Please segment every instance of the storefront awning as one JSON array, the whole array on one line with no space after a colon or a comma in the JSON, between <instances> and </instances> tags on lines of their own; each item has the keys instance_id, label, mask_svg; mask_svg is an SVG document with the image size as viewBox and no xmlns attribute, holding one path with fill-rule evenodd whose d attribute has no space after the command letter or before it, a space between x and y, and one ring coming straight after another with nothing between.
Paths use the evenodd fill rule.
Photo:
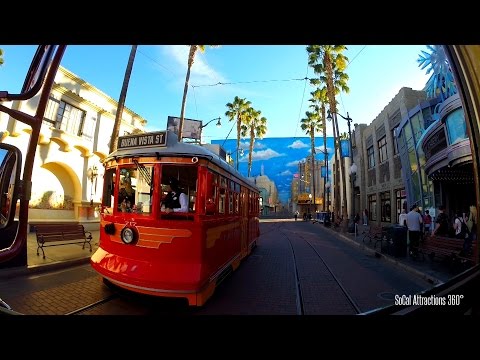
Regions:
<instances>
[{"instance_id":1,"label":"storefront awning","mask_svg":"<svg viewBox=\"0 0 480 360\"><path fill-rule=\"evenodd\" d=\"M464 168L457 168L453 167L449 168L448 167L437 170L428 177L433 181L452 182L459 184L473 184L474 180L473 173L472 171Z\"/></svg>"}]
</instances>

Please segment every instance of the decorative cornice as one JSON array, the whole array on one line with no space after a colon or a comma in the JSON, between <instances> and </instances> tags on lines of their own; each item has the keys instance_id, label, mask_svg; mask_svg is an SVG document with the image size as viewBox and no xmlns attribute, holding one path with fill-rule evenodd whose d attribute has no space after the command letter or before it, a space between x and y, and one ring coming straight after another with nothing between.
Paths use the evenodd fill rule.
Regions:
<instances>
[{"instance_id":1,"label":"decorative cornice","mask_svg":"<svg viewBox=\"0 0 480 360\"><path fill-rule=\"evenodd\" d=\"M72 72L61 66L60 65L58 71L62 73L66 77L81 85L84 89L95 93L103 97L116 108L118 106L118 102L110 96L100 90L89 83L82 79ZM125 106L123 111L127 111L133 117L139 118L141 122L147 122L147 120L135 112ZM81 98L86 101L90 101L80 97Z\"/></svg>"}]
</instances>

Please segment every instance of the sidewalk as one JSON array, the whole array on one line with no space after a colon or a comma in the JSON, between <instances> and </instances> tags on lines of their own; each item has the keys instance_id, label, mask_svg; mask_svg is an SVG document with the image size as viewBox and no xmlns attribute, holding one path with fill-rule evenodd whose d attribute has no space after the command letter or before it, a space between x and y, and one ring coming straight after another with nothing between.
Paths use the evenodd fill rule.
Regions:
<instances>
[{"instance_id":1,"label":"sidewalk","mask_svg":"<svg viewBox=\"0 0 480 360\"><path fill-rule=\"evenodd\" d=\"M444 264L430 261L428 258L423 259L414 259L407 255L404 257L396 257L383 253L379 242L374 249L375 242L374 241L362 243L363 233L369 226L358 225L357 230L357 234L345 232L344 230L339 228L335 229L331 227L326 227L322 224L318 223L316 225L323 227L329 231L334 233L341 238L371 253L377 257L389 262L419 276L434 285L446 282L447 281L456 275Z\"/></svg>"},{"instance_id":2,"label":"sidewalk","mask_svg":"<svg viewBox=\"0 0 480 360\"><path fill-rule=\"evenodd\" d=\"M90 248L88 245L82 250L82 244L74 244L44 247L45 259L43 257L42 249L39 249L39 255L37 255L37 247L36 234L33 232L28 234L27 239L27 261L28 267L0 269L0 278L3 275L8 276L26 273L34 273L46 270L52 270L56 268L64 268L70 266L84 264L88 263L91 256L96 250L98 246L100 231L96 230L97 231L91 231L92 235L92 239L91 243L92 247L92 252L90 252Z\"/></svg>"}]
</instances>

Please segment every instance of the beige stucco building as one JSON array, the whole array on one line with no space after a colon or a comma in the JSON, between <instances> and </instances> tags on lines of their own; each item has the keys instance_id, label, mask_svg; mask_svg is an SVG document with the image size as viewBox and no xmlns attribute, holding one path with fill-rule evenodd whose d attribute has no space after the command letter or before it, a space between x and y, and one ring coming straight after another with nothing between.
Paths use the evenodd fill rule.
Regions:
<instances>
[{"instance_id":1,"label":"beige stucco building","mask_svg":"<svg viewBox=\"0 0 480 360\"><path fill-rule=\"evenodd\" d=\"M78 222L84 225L86 229L96 229L99 225L99 215L97 207L100 203L103 185L103 170L102 161L108 154L117 106L118 102L65 68L59 67L41 128L32 177L32 189L29 207L29 223L52 222ZM3 141L16 146L25 154L29 140L31 131L29 126L17 121L6 114L0 112L0 131L8 131L8 135ZM119 135L145 130L146 120L128 108L124 108ZM24 102L15 101L3 104L34 115L38 101L38 96Z\"/></svg>"},{"instance_id":2,"label":"beige stucco building","mask_svg":"<svg viewBox=\"0 0 480 360\"><path fill-rule=\"evenodd\" d=\"M378 225L383 224L393 224L398 223L398 218L406 201L405 185L401 173L402 166L395 133L402 119L408 117L410 110L426 100L426 95L424 91L403 87L368 126L364 124L355 124L355 128L352 133L353 147L353 158L358 168L354 185L355 197L354 211L361 213L363 209L368 209L370 222Z\"/></svg>"}]
</instances>

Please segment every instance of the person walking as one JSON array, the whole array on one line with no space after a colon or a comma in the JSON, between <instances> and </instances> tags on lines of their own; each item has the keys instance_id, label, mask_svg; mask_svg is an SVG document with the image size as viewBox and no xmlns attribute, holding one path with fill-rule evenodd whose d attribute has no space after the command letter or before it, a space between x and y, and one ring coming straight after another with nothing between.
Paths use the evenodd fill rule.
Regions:
<instances>
[{"instance_id":1,"label":"person walking","mask_svg":"<svg viewBox=\"0 0 480 360\"><path fill-rule=\"evenodd\" d=\"M445 212L445 208L443 205L439 205L438 210L439 210L435 220L435 227L432 232L432 235L444 236L448 236L449 228L449 223L447 214Z\"/></svg>"},{"instance_id":2,"label":"person walking","mask_svg":"<svg viewBox=\"0 0 480 360\"><path fill-rule=\"evenodd\" d=\"M369 213L367 209L364 209L363 214L363 225L366 226L368 225Z\"/></svg>"},{"instance_id":3,"label":"person walking","mask_svg":"<svg viewBox=\"0 0 480 360\"><path fill-rule=\"evenodd\" d=\"M423 217L424 227L424 234L428 236L429 235L430 235L431 230L432 218L430 214L428 209L424 211L426 212L425 213Z\"/></svg>"},{"instance_id":4,"label":"person walking","mask_svg":"<svg viewBox=\"0 0 480 360\"><path fill-rule=\"evenodd\" d=\"M468 236L465 240L464 244L463 249L464 254L468 254L471 253L472 249L472 245L473 241L477 239L477 209L475 205L471 205L469 208L469 212L468 217L466 223L468 230Z\"/></svg>"},{"instance_id":5,"label":"person walking","mask_svg":"<svg viewBox=\"0 0 480 360\"><path fill-rule=\"evenodd\" d=\"M408 230L408 235L410 243L410 256L415 260L418 256L418 251L421 232L421 225L423 224L423 220L421 215L418 211L418 205L412 205L409 213L407 213L406 221Z\"/></svg>"}]
</instances>

